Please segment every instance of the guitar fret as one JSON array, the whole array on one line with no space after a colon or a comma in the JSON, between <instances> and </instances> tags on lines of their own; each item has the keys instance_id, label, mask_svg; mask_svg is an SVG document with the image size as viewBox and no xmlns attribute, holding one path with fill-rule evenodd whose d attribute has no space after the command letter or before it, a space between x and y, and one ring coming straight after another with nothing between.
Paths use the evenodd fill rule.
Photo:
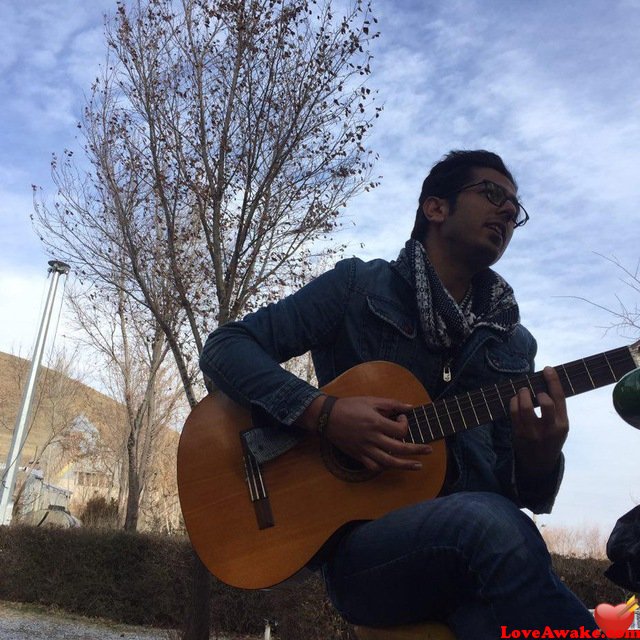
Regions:
<instances>
[{"instance_id":1,"label":"guitar fret","mask_svg":"<svg viewBox=\"0 0 640 640\"><path fill-rule=\"evenodd\" d=\"M419 407L422 413L418 415L417 408L413 408L413 419L416 424L411 424L408 437L414 442L430 442L454 433L459 430L466 430L509 414L509 401L512 396L517 394L519 389L526 388L532 393L534 406L539 406L537 395L548 388L542 371L513 380L508 379L501 383L452 396ZM575 395L617 381L625 374L635 368L635 363L632 348L625 347L586 358L555 366L566 396ZM427 434L422 429L423 423L428 428Z\"/></svg>"},{"instance_id":2,"label":"guitar fret","mask_svg":"<svg viewBox=\"0 0 640 640\"><path fill-rule=\"evenodd\" d=\"M620 378L616 374L612 365L613 364L606 353L590 359L594 364L594 366L590 368L593 374L593 379L596 386L600 386L614 382L615 382Z\"/></svg>"},{"instance_id":3,"label":"guitar fret","mask_svg":"<svg viewBox=\"0 0 640 640\"><path fill-rule=\"evenodd\" d=\"M469 392L467 392L467 396L470 402L471 407L473 411L476 424L480 424L480 421L476 412L475 407L473 401Z\"/></svg>"},{"instance_id":4,"label":"guitar fret","mask_svg":"<svg viewBox=\"0 0 640 640\"><path fill-rule=\"evenodd\" d=\"M587 373L582 362L574 362L566 366L567 372L572 378L576 393L581 393L591 389L594 387L586 374Z\"/></svg>"},{"instance_id":5,"label":"guitar fret","mask_svg":"<svg viewBox=\"0 0 640 640\"><path fill-rule=\"evenodd\" d=\"M503 411L505 415L508 413L507 409L505 405L501 394L499 388L497 384L494 385L499 399L502 406Z\"/></svg>"},{"instance_id":6,"label":"guitar fret","mask_svg":"<svg viewBox=\"0 0 640 640\"><path fill-rule=\"evenodd\" d=\"M583 358L581 361L583 364L585 368L587 374L592 385L595 390L596 386L594 382L588 367Z\"/></svg>"},{"instance_id":7,"label":"guitar fret","mask_svg":"<svg viewBox=\"0 0 640 640\"><path fill-rule=\"evenodd\" d=\"M421 428L418 419L414 409L414 418L416 422L416 428L417 428L421 443L424 444L425 440L423 432Z\"/></svg>"},{"instance_id":8,"label":"guitar fret","mask_svg":"<svg viewBox=\"0 0 640 640\"><path fill-rule=\"evenodd\" d=\"M426 423L429 429L431 440L435 440L434 434L432 428L431 429L431 424L428 418L426 410L427 407L424 404L422 407L425 418Z\"/></svg>"},{"instance_id":9,"label":"guitar fret","mask_svg":"<svg viewBox=\"0 0 640 640\"><path fill-rule=\"evenodd\" d=\"M615 381L619 380L618 379L615 374L612 368L606 353L604 353L603 356L611 373L614 380Z\"/></svg>"},{"instance_id":10,"label":"guitar fret","mask_svg":"<svg viewBox=\"0 0 640 640\"><path fill-rule=\"evenodd\" d=\"M536 398L537 394L532 384L531 378L529 376L525 376L527 377L525 378L534 399Z\"/></svg>"},{"instance_id":11,"label":"guitar fret","mask_svg":"<svg viewBox=\"0 0 640 640\"><path fill-rule=\"evenodd\" d=\"M411 425L409 421L408 435L412 443L415 443L415 440ZM407 442L407 438L405 437L406 438L402 438L402 442L405 443Z\"/></svg>"},{"instance_id":12,"label":"guitar fret","mask_svg":"<svg viewBox=\"0 0 640 640\"><path fill-rule=\"evenodd\" d=\"M483 399L489 413L489 417L493 422L494 418L492 414L491 409L488 403L483 389L481 387L480 391L482 395Z\"/></svg>"},{"instance_id":13,"label":"guitar fret","mask_svg":"<svg viewBox=\"0 0 640 640\"><path fill-rule=\"evenodd\" d=\"M637 365L634 361L629 347L625 347L612 352L610 352L612 365L616 374L617 379L619 379L629 371L625 363L630 361L633 363L631 368L636 368Z\"/></svg>"},{"instance_id":14,"label":"guitar fret","mask_svg":"<svg viewBox=\"0 0 640 640\"><path fill-rule=\"evenodd\" d=\"M448 421L451 426L453 431L455 432L455 427L448 408L446 399L445 398L443 402L447 415Z\"/></svg>"},{"instance_id":15,"label":"guitar fret","mask_svg":"<svg viewBox=\"0 0 640 640\"><path fill-rule=\"evenodd\" d=\"M576 392L571 381L570 377L567 373L566 369L564 365L560 365L557 369L561 368L564 375L564 378L568 384L570 388L571 394L575 396ZM565 395L569 395L566 390L565 388ZM561 380L562 382L562 377Z\"/></svg>"},{"instance_id":16,"label":"guitar fret","mask_svg":"<svg viewBox=\"0 0 640 640\"><path fill-rule=\"evenodd\" d=\"M462 419L464 428L468 430L468 426L466 422L462 408L459 401L458 400L457 396L454 396L458 409L459 412Z\"/></svg>"},{"instance_id":17,"label":"guitar fret","mask_svg":"<svg viewBox=\"0 0 640 640\"><path fill-rule=\"evenodd\" d=\"M433 409L438 425L440 429L441 434L444 438L445 434L445 433L437 411L437 404L435 403L430 406L434 408Z\"/></svg>"}]
</instances>

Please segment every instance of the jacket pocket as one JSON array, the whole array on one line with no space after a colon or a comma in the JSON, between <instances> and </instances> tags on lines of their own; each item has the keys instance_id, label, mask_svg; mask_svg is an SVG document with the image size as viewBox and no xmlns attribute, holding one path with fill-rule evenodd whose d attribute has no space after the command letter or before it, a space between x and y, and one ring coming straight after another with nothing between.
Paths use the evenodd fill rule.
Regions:
<instances>
[{"instance_id":1,"label":"jacket pocket","mask_svg":"<svg viewBox=\"0 0 640 640\"><path fill-rule=\"evenodd\" d=\"M512 350L507 344L499 344L491 348L487 349L485 358L488 366L492 371L502 374L510 375L515 374L527 374L530 370L530 364L528 359L525 354Z\"/></svg>"},{"instance_id":2,"label":"jacket pocket","mask_svg":"<svg viewBox=\"0 0 640 640\"><path fill-rule=\"evenodd\" d=\"M359 342L362 357L366 360L385 360L402 361L406 365L413 351L413 341L417 335L416 319L411 316L403 309L393 302L381 297L366 296L367 313L364 314L364 319Z\"/></svg>"}]
</instances>

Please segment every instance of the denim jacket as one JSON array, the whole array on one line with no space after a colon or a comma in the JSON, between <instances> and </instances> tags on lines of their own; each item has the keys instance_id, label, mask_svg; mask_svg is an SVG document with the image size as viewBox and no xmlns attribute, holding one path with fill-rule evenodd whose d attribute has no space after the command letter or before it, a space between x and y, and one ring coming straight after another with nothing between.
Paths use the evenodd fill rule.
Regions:
<instances>
[{"instance_id":1,"label":"denim jacket","mask_svg":"<svg viewBox=\"0 0 640 640\"><path fill-rule=\"evenodd\" d=\"M519 377L532 371L536 345L534 337L520 324L506 341L488 328L478 328L456 352L437 352L429 349L421 334L415 292L407 263L403 259L390 263L380 259L367 262L352 258L343 261L292 295L248 315L242 321L230 322L209 335L200 359L201 368L223 392L252 411L254 426L260 426L249 445L268 459L296 443L305 434L292 425L321 391L287 371L278 364L311 350L319 386L323 386L348 369L363 362L385 360L399 364L412 372L434 399ZM499 493L537 513L550 512L563 474L564 462L562 458L554 476L540 486L526 488L518 485L511 442L511 424L506 417L448 438L450 491L489 491ZM445 365L451 369L452 379L446 384L442 378Z\"/></svg>"}]
</instances>

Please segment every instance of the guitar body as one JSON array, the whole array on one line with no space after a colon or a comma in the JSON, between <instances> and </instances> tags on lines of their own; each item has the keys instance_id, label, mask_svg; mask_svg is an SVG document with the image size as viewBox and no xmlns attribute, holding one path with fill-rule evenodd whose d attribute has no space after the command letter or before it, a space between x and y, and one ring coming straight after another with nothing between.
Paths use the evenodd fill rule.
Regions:
<instances>
[{"instance_id":1,"label":"guitar body","mask_svg":"<svg viewBox=\"0 0 640 640\"><path fill-rule=\"evenodd\" d=\"M252 589L268 587L285 580L300 570L335 532L348 522L375 519L399 507L435 497L442 488L446 471L446 446L444 440L432 442L433 453L423 458L421 471L389 470L376 475L351 473L330 452L338 453L313 433L282 456L263 465L261 471L273 518L273 525L260 529L246 478L240 433L252 427L250 414L219 391L206 397L193 409L183 429L178 450L178 485L181 508L192 545L207 568L218 578L229 585ZM427 392L413 375L401 366L386 362L370 362L352 368L324 387L322 391L338 397L373 396L392 398L415 406L430 403Z\"/></svg>"}]
</instances>

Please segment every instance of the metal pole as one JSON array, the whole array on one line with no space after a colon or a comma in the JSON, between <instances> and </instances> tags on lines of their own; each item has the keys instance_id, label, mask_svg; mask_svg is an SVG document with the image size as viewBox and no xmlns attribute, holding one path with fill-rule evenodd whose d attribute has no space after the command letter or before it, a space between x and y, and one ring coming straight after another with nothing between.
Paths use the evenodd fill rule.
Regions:
<instances>
[{"instance_id":1,"label":"metal pole","mask_svg":"<svg viewBox=\"0 0 640 640\"><path fill-rule=\"evenodd\" d=\"M17 416L11 444L0 488L1 492L0 503L0 525L10 523L12 514L12 499L20 458L26 435L26 430L36 383L43 354L58 282L60 275L67 274L70 269L69 265L59 261L53 260L48 262L50 267L48 272L53 274L34 350L29 373L23 393L21 405Z\"/></svg>"}]
</instances>

